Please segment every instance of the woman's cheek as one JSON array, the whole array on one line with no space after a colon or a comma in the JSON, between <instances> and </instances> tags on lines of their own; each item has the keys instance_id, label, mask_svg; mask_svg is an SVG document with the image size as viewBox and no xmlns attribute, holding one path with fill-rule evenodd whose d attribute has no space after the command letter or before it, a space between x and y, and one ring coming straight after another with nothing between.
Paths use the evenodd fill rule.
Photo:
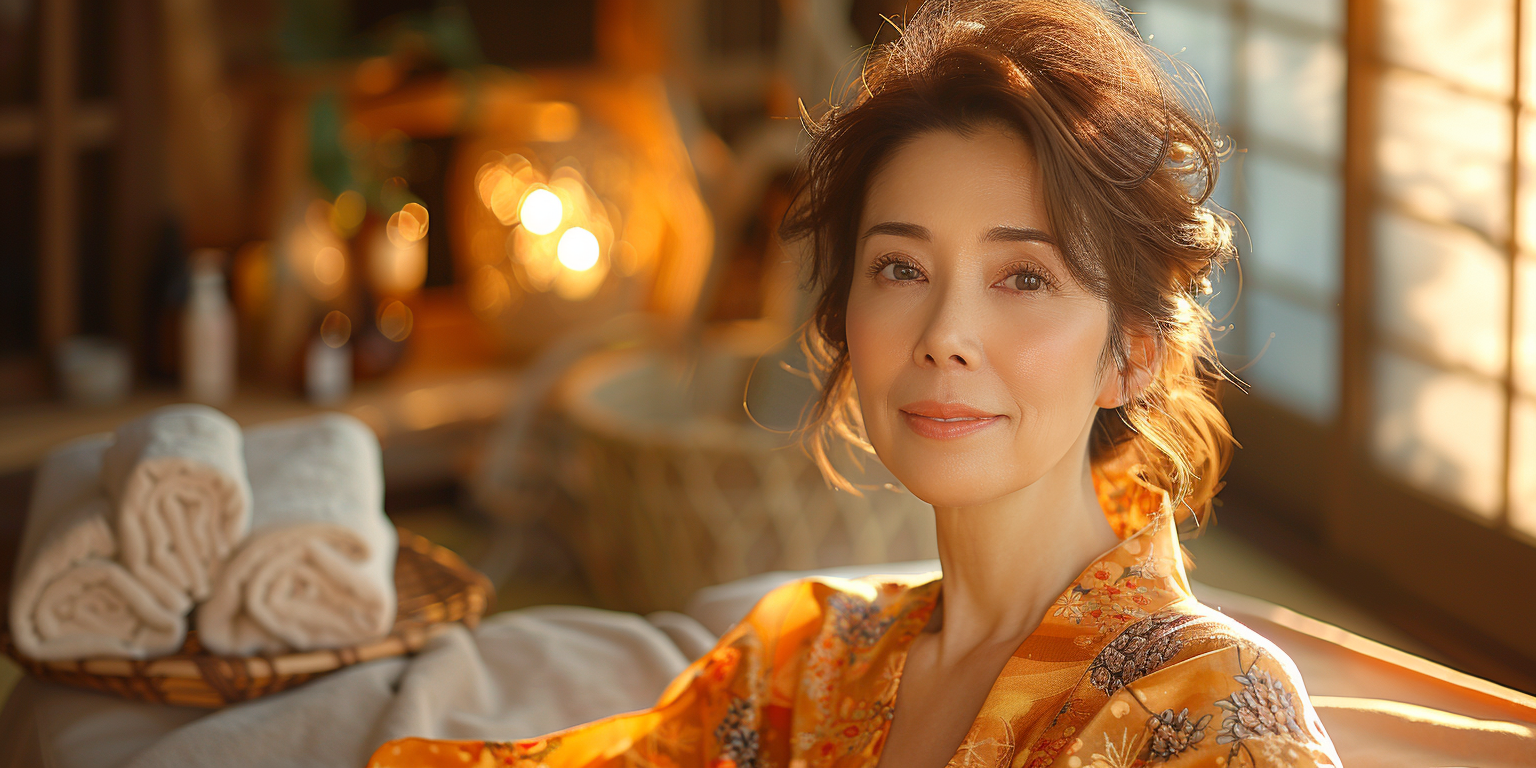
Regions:
<instances>
[{"instance_id":1,"label":"woman's cheek","mask_svg":"<svg viewBox=\"0 0 1536 768\"><path fill-rule=\"evenodd\" d=\"M1006 324L1011 331L991 334L986 343L993 352L988 356L1006 369L998 372L1022 406L1041 413L1064 415L1081 409L1096 396L1095 378L1107 325L1107 316L1079 307L1057 305L1054 312L1027 318L1017 318Z\"/></svg>"},{"instance_id":2,"label":"woman's cheek","mask_svg":"<svg viewBox=\"0 0 1536 768\"><path fill-rule=\"evenodd\" d=\"M906 352L908 345L902 337L900 323L880 311L879 302L858 302L856 297L851 297L846 324L846 334L850 364L868 436L878 447L891 432L886 418L891 415L888 405L889 394L896 378L908 356Z\"/></svg>"}]
</instances>

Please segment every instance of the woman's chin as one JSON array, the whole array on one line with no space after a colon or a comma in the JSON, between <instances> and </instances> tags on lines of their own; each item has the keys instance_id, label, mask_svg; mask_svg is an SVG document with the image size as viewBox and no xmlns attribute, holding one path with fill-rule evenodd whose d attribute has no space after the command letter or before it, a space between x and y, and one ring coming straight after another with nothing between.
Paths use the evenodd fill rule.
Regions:
<instances>
[{"instance_id":1,"label":"woman's chin","mask_svg":"<svg viewBox=\"0 0 1536 768\"><path fill-rule=\"evenodd\" d=\"M1003 475L969 471L949 471L929 467L919 472L896 473L904 487L916 498L937 508L951 508L980 506L997 500L1019 489L999 483Z\"/></svg>"}]
</instances>

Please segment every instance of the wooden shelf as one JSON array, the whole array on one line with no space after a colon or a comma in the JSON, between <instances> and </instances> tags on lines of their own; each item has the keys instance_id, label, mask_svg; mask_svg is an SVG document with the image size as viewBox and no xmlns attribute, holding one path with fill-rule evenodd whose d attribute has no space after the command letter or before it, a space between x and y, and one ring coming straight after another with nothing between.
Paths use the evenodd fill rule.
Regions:
<instances>
[{"instance_id":1,"label":"wooden shelf","mask_svg":"<svg viewBox=\"0 0 1536 768\"><path fill-rule=\"evenodd\" d=\"M326 408L312 404L292 393L248 387L241 390L233 401L220 408L243 426L247 426L331 410L354 414L375 430L385 444L438 428L469 424L487 424L498 417L517 388L518 374L509 368L468 373L421 375L370 383L359 387L346 401ZM0 476L25 471L34 466L49 449L68 440L110 430L157 407L184 401L174 390L153 390L136 393L125 403L103 407L76 406L55 402L0 408Z\"/></svg>"}]
</instances>

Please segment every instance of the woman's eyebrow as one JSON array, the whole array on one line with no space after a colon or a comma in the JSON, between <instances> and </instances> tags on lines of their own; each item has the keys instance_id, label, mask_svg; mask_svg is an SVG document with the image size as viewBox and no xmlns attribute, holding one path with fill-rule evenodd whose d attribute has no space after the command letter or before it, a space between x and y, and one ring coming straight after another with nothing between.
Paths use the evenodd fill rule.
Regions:
<instances>
[{"instance_id":1,"label":"woman's eyebrow","mask_svg":"<svg viewBox=\"0 0 1536 768\"><path fill-rule=\"evenodd\" d=\"M983 237L982 241L1007 242L1038 242L1054 246L1055 240L1051 235L1040 229L1025 227L997 226L990 229Z\"/></svg>"},{"instance_id":2,"label":"woman's eyebrow","mask_svg":"<svg viewBox=\"0 0 1536 768\"><path fill-rule=\"evenodd\" d=\"M981 239L985 242L1038 242L1050 245L1056 244L1054 238L1046 232L1036 228L1001 225L990 228ZM932 234L927 228L917 224L907 222L889 221L871 225L860 237L860 241L881 234L931 242Z\"/></svg>"},{"instance_id":3,"label":"woman's eyebrow","mask_svg":"<svg viewBox=\"0 0 1536 768\"><path fill-rule=\"evenodd\" d=\"M884 234L926 241L932 241L931 232L925 227L913 223L905 222L888 221L872 225L860 236L860 241L878 234Z\"/></svg>"}]
</instances>

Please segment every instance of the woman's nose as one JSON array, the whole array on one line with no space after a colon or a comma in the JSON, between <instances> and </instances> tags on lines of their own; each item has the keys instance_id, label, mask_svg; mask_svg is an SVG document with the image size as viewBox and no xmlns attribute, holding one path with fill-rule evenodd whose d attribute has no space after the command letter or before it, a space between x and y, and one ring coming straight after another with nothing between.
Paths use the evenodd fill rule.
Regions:
<instances>
[{"instance_id":1,"label":"woman's nose","mask_svg":"<svg viewBox=\"0 0 1536 768\"><path fill-rule=\"evenodd\" d=\"M914 362L920 367L963 370L976 368L982 361L982 352L978 333L979 319L974 316L975 302L963 296L950 295L946 292L935 297L935 304L930 311L928 321L914 351Z\"/></svg>"}]
</instances>

